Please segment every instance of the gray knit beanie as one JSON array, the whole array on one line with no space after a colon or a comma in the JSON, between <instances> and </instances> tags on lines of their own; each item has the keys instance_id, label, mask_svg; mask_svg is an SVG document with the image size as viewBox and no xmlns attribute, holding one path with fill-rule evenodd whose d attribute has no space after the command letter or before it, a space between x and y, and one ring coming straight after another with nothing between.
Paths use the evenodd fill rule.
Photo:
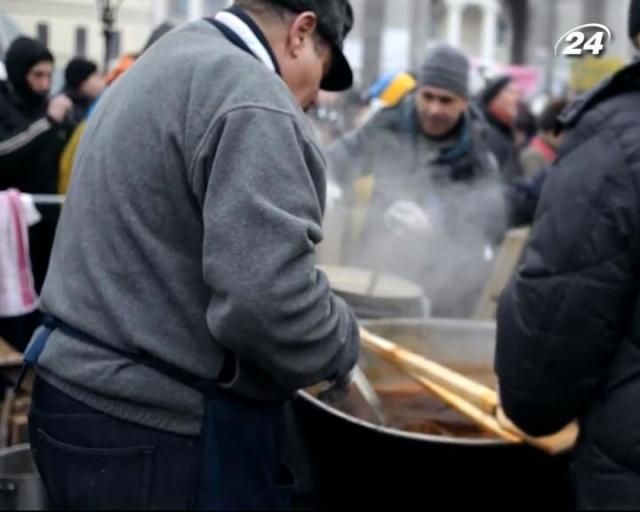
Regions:
<instances>
[{"instance_id":1,"label":"gray knit beanie","mask_svg":"<svg viewBox=\"0 0 640 512\"><path fill-rule=\"evenodd\" d=\"M441 44L430 50L420 71L418 82L420 86L431 86L445 89L456 94L461 97L467 99L469 96L469 86L470 64L466 56L459 50L447 44Z\"/></svg>"}]
</instances>

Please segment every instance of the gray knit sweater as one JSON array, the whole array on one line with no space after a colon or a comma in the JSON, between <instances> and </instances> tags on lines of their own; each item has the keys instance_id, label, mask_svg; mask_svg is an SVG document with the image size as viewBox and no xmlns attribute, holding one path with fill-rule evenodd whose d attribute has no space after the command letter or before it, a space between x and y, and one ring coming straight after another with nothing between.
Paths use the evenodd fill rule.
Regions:
<instances>
[{"instance_id":1,"label":"gray knit sweater","mask_svg":"<svg viewBox=\"0 0 640 512\"><path fill-rule=\"evenodd\" d=\"M252 56L231 45L213 25L200 20L166 36L149 51L105 94L90 121L78 153L71 187L63 213L42 298L43 308L70 325L122 351L151 354L199 377L215 378L220 372L224 347L237 355L237 374L228 387L233 393L261 400L281 399L301 388L344 375L356 362L359 342L356 321L350 309L330 291L326 277L315 269L315 247L322 239L321 225L325 194L325 162L304 115L282 80ZM40 360L41 376L83 403L123 419L167 431L195 435L201 424L202 396L170 378L108 350L93 346L55 331Z\"/></svg>"}]
</instances>

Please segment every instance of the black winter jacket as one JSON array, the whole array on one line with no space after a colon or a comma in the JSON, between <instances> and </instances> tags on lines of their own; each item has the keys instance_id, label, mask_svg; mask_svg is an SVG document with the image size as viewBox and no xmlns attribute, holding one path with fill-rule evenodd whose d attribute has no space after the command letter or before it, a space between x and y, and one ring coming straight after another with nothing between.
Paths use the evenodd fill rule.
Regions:
<instances>
[{"instance_id":1,"label":"black winter jacket","mask_svg":"<svg viewBox=\"0 0 640 512\"><path fill-rule=\"evenodd\" d=\"M485 117L489 127L487 134L487 142L490 150L496 156L502 176L509 182L522 176L523 172L519 159L519 153L516 143L514 130L499 120L484 106L480 104L479 108Z\"/></svg>"},{"instance_id":2,"label":"black winter jacket","mask_svg":"<svg viewBox=\"0 0 640 512\"><path fill-rule=\"evenodd\" d=\"M68 136L68 129L53 122L46 117L46 103L37 106L29 104L16 94L7 82L0 82L0 189L15 188L27 193L56 194L57 184L59 157Z\"/></svg>"},{"instance_id":3,"label":"black winter jacket","mask_svg":"<svg viewBox=\"0 0 640 512\"><path fill-rule=\"evenodd\" d=\"M574 458L574 473L580 509L640 509L640 218L640 63L632 64L570 107L559 120L568 132L557 162L549 173L523 263L501 298L499 309L496 366L504 408L514 422L532 435L546 435L579 418L582 432Z\"/></svg>"}]
</instances>

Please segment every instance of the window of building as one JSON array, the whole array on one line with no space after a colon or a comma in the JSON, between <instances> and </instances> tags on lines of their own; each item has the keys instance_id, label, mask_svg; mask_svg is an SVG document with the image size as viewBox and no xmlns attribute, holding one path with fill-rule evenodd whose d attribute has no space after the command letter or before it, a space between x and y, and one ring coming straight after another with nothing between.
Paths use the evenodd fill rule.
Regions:
<instances>
[{"instance_id":1,"label":"window of building","mask_svg":"<svg viewBox=\"0 0 640 512\"><path fill-rule=\"evenodd\" d=\"M84 27L77 27L75 34L75 56L86 57L87 53L87 29Z\"/></svg>"},{"instance_id":2,"label":"window of building","mask_svg":"<svg viewBox=\"0 0 640 512\"><path fill-rule=\"evenodd\" d=\"M46 46L48 46L49 42L49 27L47 23L41 22L36 24L36 37L40 42Z\"/></svg>"}]
</instances>

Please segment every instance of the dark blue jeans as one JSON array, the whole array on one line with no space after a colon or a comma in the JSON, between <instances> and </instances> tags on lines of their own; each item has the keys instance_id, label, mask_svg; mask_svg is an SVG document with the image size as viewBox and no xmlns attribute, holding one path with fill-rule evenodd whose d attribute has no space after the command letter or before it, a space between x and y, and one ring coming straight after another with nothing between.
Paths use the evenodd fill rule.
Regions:
<instances>
[{"instance_id":1,"label":"dark blue jeans","mask_svg":"<svg viewBox=\"0 0 640 512\"><path fill-rule=\"evenodd\" d=\"M206 439L200 436L183 436L148 428L120 420L83 405L40 379L36 377L29 428L34 457L54 508L91 510L108 509L263 509L270 510L287 508L293 485L292 476L281 463L280 422L272 422L268 416L260 423L261 412L252 408L247 416L246 405L220 401L211 410L215 433ZM212 457L203 458L204 451Z\"/></svg>"}]
</instances>

